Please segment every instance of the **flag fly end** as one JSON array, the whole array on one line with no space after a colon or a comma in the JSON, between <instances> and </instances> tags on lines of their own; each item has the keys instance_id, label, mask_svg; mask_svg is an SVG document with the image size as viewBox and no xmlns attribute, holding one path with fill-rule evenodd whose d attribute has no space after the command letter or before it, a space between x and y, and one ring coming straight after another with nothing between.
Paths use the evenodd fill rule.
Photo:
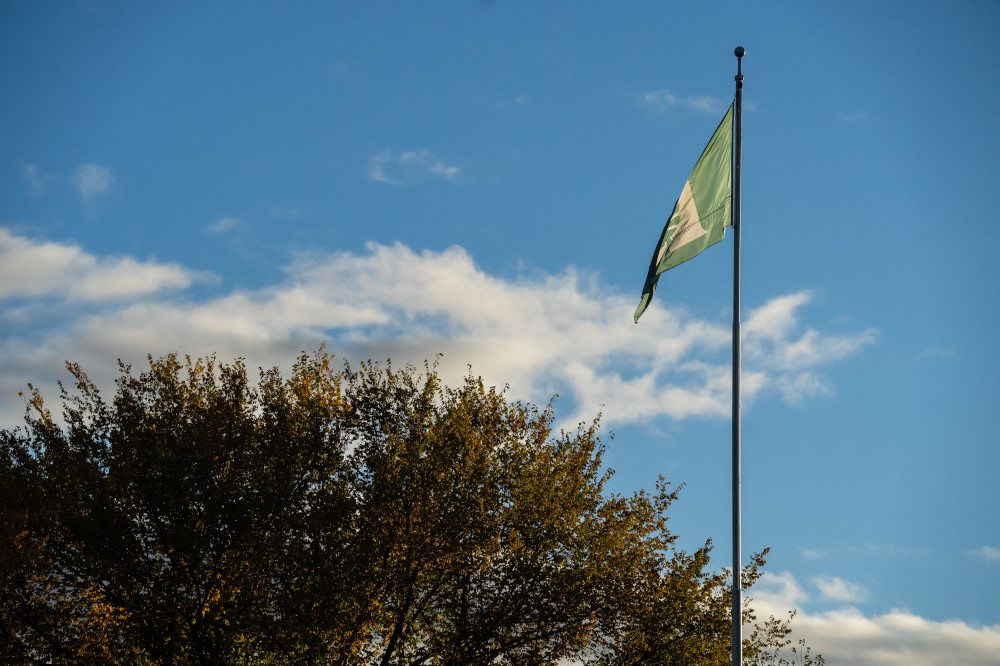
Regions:
<instances>
[{"instance_id":1,"label":"flag fly end","mask_svg":"<svg viewBox=\"0 0 1000 666\"><path fill-rule=\"evenodd\" d=\"M732 226L731 199L732 195L733 133L734 106L731 105L716 129L686 182L656 245L643 289L641 301L633 317L636 322L651 300L660 274L696 256L709 246L719 242L724 238L725 227Z\"/></svg>"}]
</instances>

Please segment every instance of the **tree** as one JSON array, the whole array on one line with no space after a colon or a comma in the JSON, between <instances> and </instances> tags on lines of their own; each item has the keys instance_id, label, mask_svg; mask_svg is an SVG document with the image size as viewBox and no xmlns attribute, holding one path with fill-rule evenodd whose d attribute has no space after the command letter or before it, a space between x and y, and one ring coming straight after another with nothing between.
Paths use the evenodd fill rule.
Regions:
<instances>
[{"instance_id":1,"label":"tree","mask_svg":"<svg viewBox=\"0 0 1000 666\"><path fill-rule=\"evenodd\" d=\"M68 365L75 389L62 391L62 420L53 419L38 391L31 389L25 426L0 432L2 543L0 553L0 657L13 661L167 664L551 664L562 658L608 664L728 663L729 642L726 575L709 570L710 544L690 555L675 548L666 513L678 493L661 480L654 493L609 494L597 419L572 433L552 432L553 410L515 402L470 375L457 389L443 386L433 366L394 370L390 363L334 368L329 353L300 356L287 380L268 369L253 386L241 361L156 359L137 377L124 365L110 403L77 365ZM777 663L777 649L789 643L787 622L771 618L746 643L747 654L761 663ZM760 555L743 574L749 586L763 561Z\"/></svg>"}]
</instances>

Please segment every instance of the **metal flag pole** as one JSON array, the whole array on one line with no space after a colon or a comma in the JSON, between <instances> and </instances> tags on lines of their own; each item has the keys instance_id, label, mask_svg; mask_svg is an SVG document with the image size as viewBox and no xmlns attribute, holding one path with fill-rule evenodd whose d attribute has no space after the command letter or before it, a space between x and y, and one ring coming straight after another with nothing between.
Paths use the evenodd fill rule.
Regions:
<instances>
[{"instance_id":1,"label":"metal flag pole","mask_svg":"<svg viewBox=\"0 0 1000 666\"><path fill-rule=\"evenodd\" d=\"M740 334L740 243L741 143L743 75L741 69L741 60L747 51L741 46L735 49L734 54L737 58L738 67L734 108L733 140L734 146L734 167L732 197L732 223L734 235L734 266L732 368L732 509L733 551L732 613L732 666L742 666L742 620L741 557L741 428L740 405L741 345Z\"/></svg>"}]
</instances>

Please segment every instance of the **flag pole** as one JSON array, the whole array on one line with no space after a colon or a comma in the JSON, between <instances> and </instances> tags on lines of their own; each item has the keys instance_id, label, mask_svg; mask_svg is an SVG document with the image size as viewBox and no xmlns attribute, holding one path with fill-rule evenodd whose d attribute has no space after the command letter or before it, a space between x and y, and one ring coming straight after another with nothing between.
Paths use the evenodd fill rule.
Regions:
<instances>
[{"instance_id":1,"label":"flag pole","mask_svg":"<svg viewBox=\"0 0 1000 666\"><path fill-rule=\"evenodd\" d=\"M733 558L732 607L732 666L742 666L742 620L741 557L741 427L740 404L741 347L740 312L740 224L742 99L743 76L741 70L741 60L747 51L739 45L734 51L738 65L734 110L733 136L734 150L734 168L732 198L732 223L734 234L734 270L732 356L732 504Z\"/></svg>"}]
</instances>

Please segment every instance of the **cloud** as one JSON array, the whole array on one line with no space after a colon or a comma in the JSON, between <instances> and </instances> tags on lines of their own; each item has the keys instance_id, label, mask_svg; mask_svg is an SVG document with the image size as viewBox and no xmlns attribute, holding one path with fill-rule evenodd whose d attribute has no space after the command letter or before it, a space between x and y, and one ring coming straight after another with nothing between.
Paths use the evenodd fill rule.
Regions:
<instances>
[{"instance_id":1,"label":"cloud","mask_svg":"<svg viewBox=\"0 0 1000 666\"><path fill-rule=\"evenodd\" d=\"M918 360L931 359L945 359L954 357L956 351L954 347L934 347L923 350L918 356Z\"/></svg>"},{"instance_id":2,"label":"cloud","mask_svg":"<svg viewBox=\"0 0 1000 666\"><path fill-rule=\"evenodd\" d=\"M0 299L52 296L69 301L91 302L137 298L157 293L167 289L182 289L205 277L176 265L137 261L131 257L98 259L75 245L35 241L11 233L0 227Z\"/></svg>"},{"instance_id":3,"label":"cloud","mask_svg":"<svg viewBox=\"0 0 1000 666\"><path fill-rule=\"evenodd\" d=\"M45 180L36 164L25 164L21 166L21 173L22 177L26 182L29 189L29 193L33 196L41 196L44 192L44 182Z\"/></svg>"},{"instance_id":4,"label":"cloud","mask_svg":"<svg viewBox=\"0 0 1000 666\"><path fill-rule=\"evenodd\" d=\"M97 259L68 244L36 243L6 234L10 254L30 275L2 281L10 296L55 294L67 299L122 298L22 335L8 337L0 351L0 377L20 385L58 376L65 358L114 370L116 357L141 362L148 353L157 356L170 351L200 355L217 352L220 358L246 357L250 365L281 365L325 341L336 354L354 360L373 358L418 363L444 352L441 370L449 384L460 380L469 365L491 385L509 384L518 398L542 403L558 392L573 411L566 424L589 419L602 410L608 423L634 423L664 416L676 419L728 417L730 406L730 323L695 318L682 309L652 308L638 327L630 323L635 300L599 282L596 276L569 267L559 274L503 279L482 271L463 248L417 252L403 245L369 244L365 253L301 254L287 267L284 283L253 291L236 291L200 301L186 301L176 292L168 302L156 297L159 290L189 285L198 275L181 267L122 259ZM844 349L813 328L800 332L794 310L808 302L808 294L776 299L792 310L779 327L756 323L756 329L767 331L770 348L760 350L744 363L744 401L772 392L791 402L816 394L812 387L800 387L795 379L829 360L824 353L843 358ZM815 349L787 370L784 351L808 334ZM848 348L859 351L869 336L861 332ZM21 328L31 328L31 311L23 310Z\"/></svg>"},{"instance_id":5,"label":"cloud","mask_svg":"<svg viewBox=\"0 0 1000 666\"><path fill-rule=\"evenodd\" d=\"M809 599L808 594L791 573L787 571L779 574L765 572L749 593L754 602L754 607L758 609L766 609L767 613L777 616L785 616L788 612L798 608Z\"/></svg>"},{"instance_id":6,"label":"cloud","mask_svg":"<svg viewBox=\"0 0 1000 666\"><path fill-rule=\"evenodd\" d=\"M415 151L408 151L395 155L390 151L386 150L372 156L369 160L369 175L371 179L380 182L397 185L413 182L430 176L452 181L457 179L461 172L459 167L446 165L426 149Z\"/></svg>"},{"instance_id":7,"label":"cloud","mask_svg":"<svg viewBox=\"0 0 1000 666\"><path fill-rule=\"evenodd\" d=\"M862 122L867 120L871 117L869 111L859 111L861 112L847 113L841 112L838 117L842 122L853 123Z\"/></svg>"},{"instance_id":8,"label":"cloud","mask_svg":"<svg viewBox=\"0 0 1000 666\"><path fill-rule=\"evenodd\" d=\"M497 109L503 111L519 111L528 106L530 102L530 98L526 95L522 94L518 94L513 97L498 97L495 103Z\"/></svg>"},{"instance_id":9,"label":"cloud","mask_svg":"<svg viewBox=\"0 0 1000 666\"><path fill-rule=\"evenodd\" d=\"M110 170L95 163L81 164L77 169L74 180L74 184L84 201L89 201L99 195L106 193L115 179Z\"/></svg>"},{"instance_id":10,"label":"cloud","mask_svg":"<svg viewBox=\"0 0 1000 666\"><path fill-rule=\"evenodd\" d=\"M822 654L827 663L851 666L935 666L939 664L962 664L966 666L996 665L996 655L1000 653L1000 626L974 626L958 620L935 621L898 609L882 614L866 615L856 608L847 606L833 611L810 613L799 610L791 623L793 639L804 638L814 653ZM766 573L749 592L759 617L786 617L789 610L799 608L810 599L791 574L785 571L781 574ZM831 588L836 589L842 587L836 583ZM840 579L822 579L826 582ZM846 590L852 584L844 584Z\"/></svg>"},{"instance_id":11,"label":"cloud","mask_svg":"<svg viewBox=\"0 0 1000 666\"><path fill-rule=\"evenodd\" d=\"M239 226L241 223L239 219L234 217L222 217L206 227L207 232L212 235L219 235L227 232Z\"/></svg>"},{"instance_id":12,"label":"cloud","mask_svg":"<svg viewBox=\"0 0 1000 666\"><path fill-rule=\"evenodd\" d=\"M976 557L989 561L996 561L1000 560L1000 548L997 548L989 546L984 546L970 551L970 554Z\"/></svg>"},{"instance_id":13,"label":"cloud","mask_svg":"<svg viewBox=\"0 0 1000 666\"><path fill-rule=\"evenodd\" d=\"M789 404L796 404L805 398L830 395L833 390L816 370L819 366L854 355L862 348L875 342L878 333L874 328L846 335L829 335L808 327L800 335L797 311L812 299L812 292L805 290L796 293L778 297L751 311L743 327L743 355L746 359L763 361L779 372L775 374L776 387Z\"/></svg>"},{"instance_id":14,"label":"cloud","mask_svg":"<svg viewBox=\"0 0 1000 666\"><path fill-rule=\"evenodd\" d=\"M686 97L679 96L665 89L658 89L642 93L635 98L637 103L656 112L663 112L672 108L688 108L710 113L721 113L728 106L729 98L720 98L707 95L702 96Z\"/></svg>"},{"instance_id":15,"label":"cloud","mask_svg":"<svg viewBox=\"0 0 1000 666\"><path fill-rule=\"evenodd\" d=\"M876 341L876 331L872 329L849 335L827 335L809 327L800 335L791 335L798 327L797 310L811 300L811 291L802 291L797 293L773 299L764 305L751 311L743 329L744 353L751 357L765 357L778 364L782 369L793 371L817 366L827 362L838 360L854 354L862 347Z\"/></svg>"},{"instance_id":16,"label":"cloud","mask_svg":"<svg viewBox=\"0 0 1000 666\"><path fill-rule=\"evenodd\" d=\"M32 240L0 227L0 297L3 301L4 334L0 341L0 416L6 424L16 423L25 406L16 394L31 380L52 400L58 394L52 382L64 377L63 360L76 360L105 391L112 389L117 357L141 365L147 353L156 356L171 351L201 355L216 352L222 360L245 356L250 367L289 364L300 350L313 350L325 339L334 353L352 360L392 358L396 362L418 362L444 351L442 370L449 384L464 375L467 363L490 384L509 384L515 397L542 402L558 391L573 402L576 418L591 418L603 403L606 421L619 424L655 418L724 418L728 415L729 323L695 317L679 307L649 309L639 326L630 323L635 300L600 282L596 276L570 267L558 273L503 279L481 270L463 248L417 252L403 245L369 244L364 252L309 253L295 257L281 283L257 290L236 290L200 300L181 291L203 276L184 267L131 258L93 256L74 244ZM1000 650L1000 626L977 627L958 621L935 621L901 610L872 615L844 606L835 610L799 612L793 622L793 638L802 637L831 664L995 664ZM797 377L813 376L822 383L821 367L859 352L874 341L875 331L831 335L801 322L811 291L776 296L751 311L746 323L744 374L749 399L770 393L788 400L809 398L809 388L794 396ZM749 593L761 618L828 603L856 604L869 594L863 586L826 575L809 581L815 598L789 573L766 573ZM970 554L990 560L1000 558L1000 549L985 545Z\"/></svg>"},{"instance_id":17,"label":"cloud","mask_svg":"<svg viewBox=\"0 0 1000 666\"><path fill-rule=\"evenodd\" d=\"M824 599L841 602L854 603L862 602L868 599L869 595L867 588L860 584L849 582L837 577L820 576L812 579L812 584L818 588Z\"/></svg>"},{"instance_id":18,"label":"cloud","mask_svg":"<svg viewBox=\"0 0 1000 666\"><path fill-rule=\"evenodd\" d=\"M300 214L299 210L293 207L275 204L270 207L268 214L270 217L281 220L289 220L298 218Z\"/></svg>"}]
</instances>

